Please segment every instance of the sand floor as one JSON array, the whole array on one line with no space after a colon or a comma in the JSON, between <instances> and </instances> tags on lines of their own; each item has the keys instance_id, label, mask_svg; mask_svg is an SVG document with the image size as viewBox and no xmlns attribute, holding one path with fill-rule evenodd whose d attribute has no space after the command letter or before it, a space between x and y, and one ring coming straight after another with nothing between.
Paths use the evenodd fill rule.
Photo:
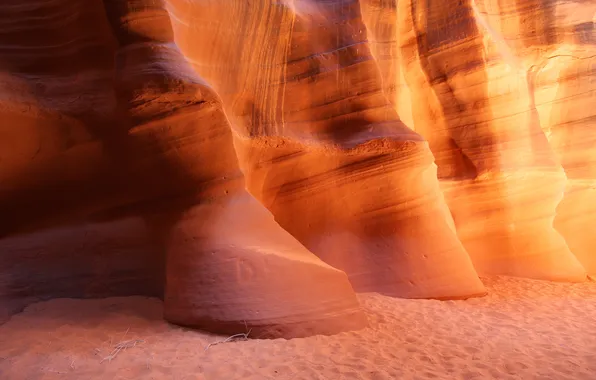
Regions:
<instances>
[{"instance_id":1,"label":"sand floor","mask_svg":"<svg viewBox=\"0 0 596 380\"><path fill-rule=\"evenodd\" d=\"M206 346L224 338L170 325L161 320L161 302L156 299L135 297L88 300L59 299L32 305L0 327L0 379L208 379L219 380L242 379L331 379L335 380L364 379L596 379L596 283L562 284L498 277L483 279L490 292L488 297L463 301L403 300L372 294L359 295L372 326L364 330L327 337L321 336L290 340L249 340ZM126 347L111 360L106 359L121 341L127 341Z\"/></svg>"}]
</instances>

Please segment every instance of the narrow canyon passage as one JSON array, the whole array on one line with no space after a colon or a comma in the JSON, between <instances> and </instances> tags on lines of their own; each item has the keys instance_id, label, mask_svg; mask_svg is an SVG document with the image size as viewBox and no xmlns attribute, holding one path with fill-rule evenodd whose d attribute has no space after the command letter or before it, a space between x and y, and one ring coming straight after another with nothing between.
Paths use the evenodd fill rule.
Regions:
<instances>
[{"instance_id":1,"label":"narrow canyon passage","mask_svg":"<svg viewBox=\"0 0 596 380\"><path fill-rule=\"evenodd\" d=\"M362 330L372 322L356 293L380 293L379 297L454 300L487 296L487 289L477 274L584 283L596 270L593 229L596 218L594 156L595 6L572 1L256 0L75 0L5 0L0 10L0 324L33 303L54 298L155 297L163 299L163 318L175 324L231 335L252 333L251 338L295 338Z\"/></svg>"},{"instance_id":2,"label":"narrow canyon passage","mask_svg":"<svg viewBox=\"0 0 596 380\"><path fill-rule=\"evenodd\" d=\"M452 220L438 185L433 157L425 141L402 122L383 92L381 76L369 46L359 2L315 2L303 1L275 3L265 0L252 3L241 1L210 2L173 0L168 2L177 44L198 72L211 83L221 98L235 134L235 141L241 167L246 176L248 190L272 212L277 222L325 262L346 272L357 291L375 291L394 296L413 298L458 298L484 294L484 290L465 251L454 232ZM219 14L230 15L227 19L218 19Z\"/></svg>"},{"instance_id":3,"label":"narrow canyon passage","mask_svg":"<svg viewBox=\"0 0 596 380\"><path fill-rule=\"evenodd\" d=\"M596 376L596 222L596 107L596 5L585 0L4 0L0 2L0 379L377 380L402 379L593 380Z\"/></svg>"},{"instance_id":4,"label":"narrow canyon passage","mask_svg":"<svg viewBox=\"0 0 596 380\"><path fill-rule=\"evenodd\" d=\"M551 100L545 105L546 82L536 84L536 77L544 77L535 64L560 46L565 46L563 27L555 24L558 5L523 2L457 1L451 2L365 1L363 8L376 16L369 19L378 23L368 27L376 40L386 41L381 68L386 67L402 73L408 88L404 91L401 76L389 76L395 83L385 88L399 89L399 97L412 104L413 128L428 140L437 163L439 180L455 222L458 234L479 273L493 273L554 280L583 281L594 257L588 239L592 234L579 227L592 220L590 211L577 209L579 199L587 201L588 192L567 187L570 165L561 163L555 141L548 141L545 131L553 118L573 114L584 121L591 111L585 106L579 114L568 110L583 101ZM589 88L590 71L583 69L574 71L588 92L582 92L580 97L593 99L594 93ZM590 149L584 144L578 153L568 145L565 151L583 158L581 167L589 166ZM379 27L379 20L395 20L393 29ZM558 213L557 230L553 229L553 219ZM559 205L567 188L565 200Z\"/></svg>"}]
</instances>

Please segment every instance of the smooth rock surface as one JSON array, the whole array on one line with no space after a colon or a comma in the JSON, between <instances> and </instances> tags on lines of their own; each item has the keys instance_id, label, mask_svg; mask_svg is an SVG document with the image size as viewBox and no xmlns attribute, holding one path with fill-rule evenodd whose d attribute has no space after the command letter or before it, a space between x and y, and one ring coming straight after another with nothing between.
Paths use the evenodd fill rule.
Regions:
<instances>
[{"instance_id":1,"label":"smooth rock surface","mask_svg":"<svg viewBox=\"0 0 596 380\"><path fill-rule=\"evenodd\" d=\"M250 332L257 337L298 337L364 328L367 323L354 291L376 292L395 297L453 299L484 295L486 291L476 272L580 283L596 273L596 162L594 133L596 84L596 6L590 2L554 0L336 0L158 0L4 0L0 8L0 321L34 301L57 297L162 296L165 318L175 323L229 334Z\"/></svg>"},{"instance_id":2,"label":"smooth rock surface","mask_svg":"<svg viewBox=\"0 0 596 380\"><path fill-rule=\"evenodd\" d=\"M542 128L534 94L535 85L529 65L539 46L555 43L557 34L547 17L551 6L545 2L477 2L467 1L432 1L422 4L412 1L400 1L398 5L401 61L406 65L405 74L413 98L415 129L428 139L437 161L439 178L457 228L459 237L480 273L504 274L551 280L583 281L586 277L586 270L572 253L563 237L553 227L553 220L566 186L565 173ZM495 19L502 21L502 30L493 25Z\"/></svg>"},{"instance_id":3,"label":"smooth rock surface","mask_svg":"<svg viewBox=\"0 0 596 380\"><path fill-rule=\"evenodd\" d=\"M423 138L404 124L383 92L383 80L367 38L359 1L311 1L273 2L266 0L249 3L242 0L211 2L174 0L168 2L177 44L196 70L211 83L221 97L235 134L236 148L249 191L271 211L280 225L326 262L346 272L357 291L372 291L408 298L463 298L485 293L468 256L454 233L453 223L438 185L432 154Z\"/></svg>"},{"instance_id":4,"label":"smooth rock surface","mask_svg":"<svg viewBox=\"0 0 596 380\"><path fill-rule=\"evenodd\" d=\"M217 94L190 67L172 40L170 17L159 1L104 1L66 3L41 1L2 3L1 57L12 64L3 92L8 98L1 111L9 122L2 127L11 133L12 146L3 153L8 158L0 162L5 178L0 204L3 214L0 235L23 234L3 239L2 255L10 264L2 269L0 295L10 314L31 299L61 296L76 297L140 294L164 296L164 315L169 321L222 333L252 332L253 336L275 338L334 333L364 327L367 322L345 273L324 264L275 222L269 212L246 192L233 145L231 130ZM80 245L85 231L72 225L101 221L104 229L116 229L123 217L143 217L142 225L89 238L90 249ZM16 80L21 84L49 90L47 103L43 93L16 93L15 98L9 98ZM41 65L46 54L60 63L68 52L70 67ZM43 289L44 269L64 283ZM104 266L102 274L87 268L93 260ZM80 255L72 266L66 266L62 256ZM92 291L87 291L91 284L81 287L86 281L103 281ZM38 232L39 228L62 225L62 229ZM120 263L114 266L114 249L119 249ZM124 289L112 290L117 277ZM25 15L38 19L36 23L18 24L29 20ZM102 59L84 54L89 48ZM22 112L18 107L30 107L35 112ZM36 246L44 254L31 255ZM61 84L58 74L68 76ZM146 283L147 289L135 288ZM69 79L77 85L67 86Z\"/></svg>"}]
</instances>

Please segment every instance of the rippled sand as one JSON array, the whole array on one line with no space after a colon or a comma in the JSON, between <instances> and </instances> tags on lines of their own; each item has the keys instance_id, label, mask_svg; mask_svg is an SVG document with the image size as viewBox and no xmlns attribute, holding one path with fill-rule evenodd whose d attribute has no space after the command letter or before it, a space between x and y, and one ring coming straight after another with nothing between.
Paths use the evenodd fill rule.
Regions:
<instances>
[{"instance_id":1,"label":"rippled sand","mask_svg":"<svg viewBox=\"0 0 596 380\"><path fill-rule=\"evenodd\" d=\"M292 340L254 340L230 342L211 346L206 350L207 345L225 338L168 325L161 318L161 302L155 299L136 297L89 300L59 299L32 305L0 327L0 379L211 379L215 380L258 379L497 379L596 379L596 283L566 284L496 277L483 279L490 293L487 297L463 301L401 300L374 294L362 294L360 298L372 325L365 330L328 337L319 336ZM119 342L127 342L111 361L107 359Z\"/></svg>"}]
</instances>

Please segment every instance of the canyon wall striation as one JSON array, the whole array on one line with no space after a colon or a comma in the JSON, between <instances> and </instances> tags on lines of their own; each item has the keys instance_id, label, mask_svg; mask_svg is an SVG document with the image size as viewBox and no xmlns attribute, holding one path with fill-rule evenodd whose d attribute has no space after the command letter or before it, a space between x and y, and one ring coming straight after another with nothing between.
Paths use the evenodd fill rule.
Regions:
<instances>
[{"instance_id":1,"label":"canyon wall striation","mask_svg":"<svg viewBox=\"0 0 596 380\"><path fill-rule=\"evenodd\" d=\"M367 323L354 292L377 292L396 297L450 299L466 298L486 294L478 274L499 274L560 281L586 281L586 274L596 274L596 256L592 251L596 221L596 159L594 135L596 75L595 6L582 1L523 0L217 0L5 0L0 11L0 322L35 300L59 297L162 296L166 320L221 333L249 333L253 337L295 337L365 328Z\"/></svg>"}]
</instances>

